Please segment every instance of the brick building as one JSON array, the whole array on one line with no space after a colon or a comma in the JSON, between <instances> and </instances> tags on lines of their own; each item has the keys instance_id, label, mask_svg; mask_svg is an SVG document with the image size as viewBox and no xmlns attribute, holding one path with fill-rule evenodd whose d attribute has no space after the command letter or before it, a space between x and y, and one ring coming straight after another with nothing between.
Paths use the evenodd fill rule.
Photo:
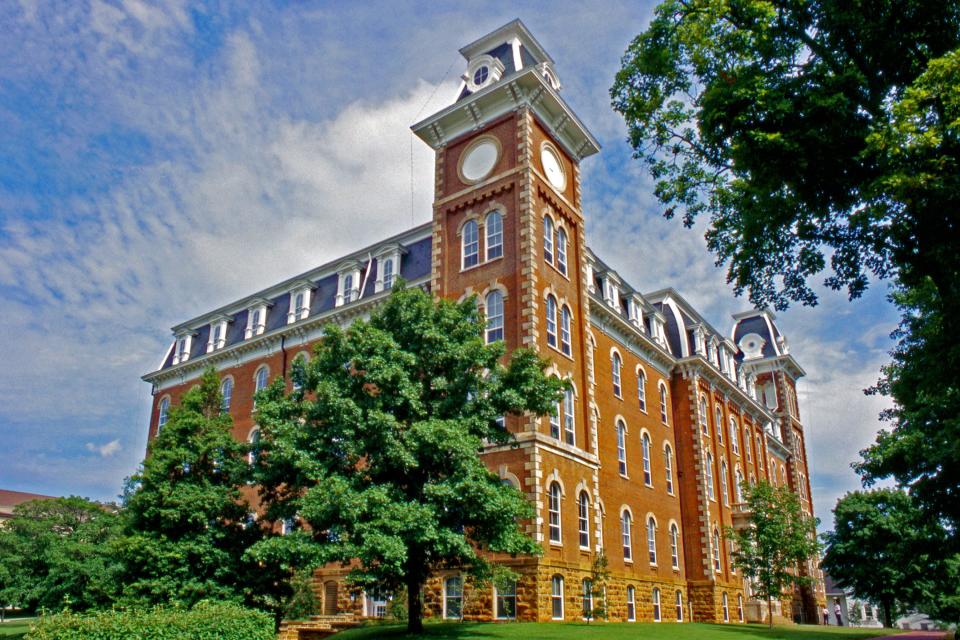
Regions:
<instances>
[{"instance_id":1,"label":"brick building","mask_svg":"<svg viewBox=\"0 0 960 640\"><path fill-rule=\"evenodd\" d=\"M143 377L155 391L149 435L161 428L171 405L211 363L222 373L225 405L233 416L237 438L257 438L251 395L279 375L288 380L292 360L308 356L327 322L346 324L365 315L385 297L397 276L449 299L475 294L488 317L487 339L535 348L572 387L553 418L506 418L519 446L489 448L484 455L490 469L525 492L539 513L527 529L543 546L543 556L509 561L521 575L517 583L470 596L470 588L455 571L437 578L426 591L427 612L439 616L544 620L581 618L593 561L602 548L611 571L606 597L611 620L741 621L763 615L731 563L724 529L741 513L739 484L764 478L797 491L807 512L812 513L804 436L794 385L803 374L769 311L752 311L736 315L729 334L716 329L672 288L641 295L587 247L581 203L580 162L600 150L597 142L563 99L553 61L521 22L514 21L459 50L467 62L461 91L454 104L413 126L413 132L436 151L433 221L173 327L174 340L159 369ZM375 616L384 608L383 596L350 594L339 581L345 570L333 566L317 573L325 614L347 609ZM814 588L784 600L781 615L816 620L823 593L819 579Z\"/></svg>"}]
</instances>

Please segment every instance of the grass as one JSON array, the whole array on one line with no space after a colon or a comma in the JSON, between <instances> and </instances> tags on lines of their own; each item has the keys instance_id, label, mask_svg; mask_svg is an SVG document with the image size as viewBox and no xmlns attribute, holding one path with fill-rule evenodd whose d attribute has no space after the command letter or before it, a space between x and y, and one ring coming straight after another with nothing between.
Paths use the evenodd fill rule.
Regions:
<instances>
[{"instance_id":1,"label":"grass","mask_svg":"<svg viewBox=\"0 0 960 640\"><path fill-rule=\"evenodd\" d=\"M22 638L29 630L30 625L36 618L25 618L13 619L7 618L7 620L0 625L0 638L4 638L4 640L12 640Z\"/></svg>"},{"instance_id":2,"label":"grass","mask_svg":"<svg viewBox=\"0 0 960 640\"><path fill-rule=\"evenodd\" d=\"M526 640L621 640L641 638L645 640L733 640L741 638L777 640L860 640L894 634L897 630L885 629L867 629L827 627L810 625L776 626L771 630L765 625L620 623L510 623L503 624L481 623L428 623L422 636L408 635L403 625L372 625L341 632L335 636L336 640L371 640L383 638L430 638L454 640L491 640L495 639Z\"/></svg>"}]
</instances>

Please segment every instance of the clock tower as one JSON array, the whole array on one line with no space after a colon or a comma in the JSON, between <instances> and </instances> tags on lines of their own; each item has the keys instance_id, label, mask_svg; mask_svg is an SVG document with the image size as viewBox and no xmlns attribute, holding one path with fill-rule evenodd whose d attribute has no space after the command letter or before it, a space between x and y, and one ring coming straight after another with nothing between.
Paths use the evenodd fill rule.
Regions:
<instances>
[{"instance_id":1,"label":"clock tower","mask_svg":"<svg viewBox=\"0 0 960 640\"><path fill-rule=\"evenodd\" d=\"M601 530L597 413L592 390L593 352L588 347L588 272L580 189L580 161L599 151L598 143L559 94L561 87L552 59L521 21L515 20L460 49L466 64L458 97L452 105L412 126L414 133L435 150L435 198L433 206L431 289L435 295L455 299L475 294L488 319L487 340L504 340L508 349L530 347L551 363L549 372L573 384L552 418L506 417L505 426L516 435L517 446L491 448L484 453L489 468L524 492L536 507L538 516L526 527L545 548L542 558L507 560L521 576L516 588L524 593L516 617L531 620L550 620L550 577L562 572L572 586L587 576L600 544L598 537L578 538L577 530L562 530L550 504L558 487L567 501L582 499L581 517L591 520L591 531Z\"/></svg>"}]
</instances>

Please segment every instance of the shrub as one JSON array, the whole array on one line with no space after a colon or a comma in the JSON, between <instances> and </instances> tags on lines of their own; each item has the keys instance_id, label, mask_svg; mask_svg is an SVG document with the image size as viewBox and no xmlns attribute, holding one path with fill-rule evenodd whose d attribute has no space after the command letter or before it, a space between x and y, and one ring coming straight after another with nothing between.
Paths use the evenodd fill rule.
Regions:
<instances>
[{"instance_id":1,"label":"shrub","mask_svg":"<svg viewBox=\"0 0 960 640\"><path fill-rule=\"evenodd\" d=\"M152 610L106 611L81 615L65 613L41 617L24 640L167 640L275 640L274 622L270 615L231 604L200 603L191 610L157 608Z\"/></svg>"}]
</instances>

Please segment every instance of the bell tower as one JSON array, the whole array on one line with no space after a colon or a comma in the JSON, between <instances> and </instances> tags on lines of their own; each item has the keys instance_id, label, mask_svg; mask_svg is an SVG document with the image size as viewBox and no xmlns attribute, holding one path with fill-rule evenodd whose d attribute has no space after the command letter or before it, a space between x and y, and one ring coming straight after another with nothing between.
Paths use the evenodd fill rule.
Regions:
<instances>
[{"instance_id":1,"label":"bell tower","mask_svg":"<svg viewBox=\"0 0 960 640\"><path fill-rule=\"evenodd\" d=\"M563 486L569 500L585 491L592 505L600 504L597 471L599 463L587 344L588 308L587 256L580 193L580 161L600 150L597 142L559 94L561 87L552 59L520 20L515 20L459 49L466 63L455 103L411 127L413 132L436 151L431 286L434 295L455 299L475 294L487 318L487 340L504 340L508 350L520 347L532 348L551 363L550 374L569 380L573 387L551 418L506 417L506 427L515 434L518 446L491 448L484 453L487 466L525 493L540 514L527 531L544 546L544 557L517 560L517 569L532 586L558 567L576 567L588 572L596 540L584 545L573 531L552 527L548 508L550 485ZM523 618L550 620L548 594L539 594L536 606Z\"/></svg>"}]
</instances>

